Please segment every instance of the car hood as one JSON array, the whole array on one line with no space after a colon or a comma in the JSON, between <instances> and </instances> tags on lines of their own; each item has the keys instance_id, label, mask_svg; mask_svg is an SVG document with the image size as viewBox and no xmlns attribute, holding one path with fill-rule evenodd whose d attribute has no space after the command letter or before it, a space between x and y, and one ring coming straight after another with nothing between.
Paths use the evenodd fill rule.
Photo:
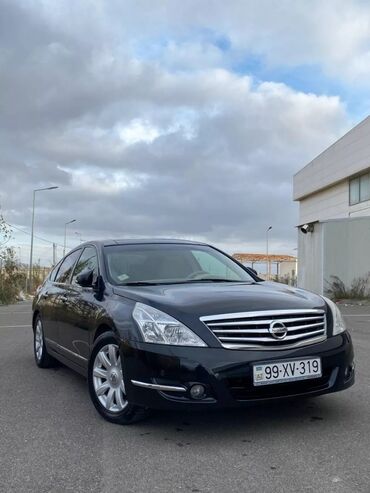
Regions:
<instances>
[{"instance_id":1,"label":"car hood","mask_svg":"<svg viewBox=\"0 0 370 493\"><path fill-rule=\"evenodd\" d=\"M153 306L176 317L203 316L240 312L282 309L307 309L318 308L326 310L326 306L323 298L315 294L301 289L293 288L283 284L265 281L253 283L200 283L132 287L115 286L113 290L115 294Z\"/></svg>"}]
</instances>

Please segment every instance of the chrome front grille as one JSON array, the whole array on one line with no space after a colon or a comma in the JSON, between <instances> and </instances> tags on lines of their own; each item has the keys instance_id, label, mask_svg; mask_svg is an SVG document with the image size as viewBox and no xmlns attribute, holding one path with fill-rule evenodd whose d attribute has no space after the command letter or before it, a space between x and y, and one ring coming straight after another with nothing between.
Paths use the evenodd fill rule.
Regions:
<instances>
[{"instance_id":1,"label":"chrome front grille","mask_svg":"<svg viewBox=\"0 0 370 493\"><path fill-rule=\"evenodd\" d=\"M327 334L325 310L315 309L299 310L298 309L286 310L260 311L205 316L199 319L207 326L225 348L234 349L281 349L302 346L322 341L326 339Z\"/></svg>"}]
</instances>

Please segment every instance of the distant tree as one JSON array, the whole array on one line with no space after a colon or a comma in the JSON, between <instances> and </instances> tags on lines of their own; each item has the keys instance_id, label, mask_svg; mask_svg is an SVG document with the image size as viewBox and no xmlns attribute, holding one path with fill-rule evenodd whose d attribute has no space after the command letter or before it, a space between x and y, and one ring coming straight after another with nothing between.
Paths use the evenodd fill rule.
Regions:
<instances>
[{"instance_id":1,"label":"distant tree","mask_svg":"<svg viewBox=\"0 0 370 493\"><path fill-rule=\"evenodd\" d=\"M25 275L16 259L15 253L13 248L6 246L11 237L12 230L11 229L4 219L3 214L0 213L0 303L10 303L16 301L22 286L24 286L25 280Z\"/></svg>"},{"instance_id":2,"label":"distant tree","mask_svg":"<svg viewBox=\"0 0 370 493\"><path fill-rule=\"evenodd\" d=\"M5 221L2 213L0 211L0 256L2 251L5 244L10 240L12 231L8 224Z\"/></svg>"}]
</instances>

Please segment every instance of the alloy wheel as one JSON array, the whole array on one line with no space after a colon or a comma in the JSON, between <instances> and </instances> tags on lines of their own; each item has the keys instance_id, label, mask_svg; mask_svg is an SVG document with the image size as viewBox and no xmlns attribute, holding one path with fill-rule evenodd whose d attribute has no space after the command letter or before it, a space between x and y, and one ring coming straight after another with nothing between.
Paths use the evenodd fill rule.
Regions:
<instances>
[{"instance_id":1,"label":"alloy wheel","mask_svg":"<svg viewBox=\"0 0 370 493\"><path fill-rule=\"evenodd\" d=\"M115 344L107 344L100 349L95 358L93 368L93 382L95 393L99 401L105 409L111 412L117 413L123 410L127 405L122 369L118 346Z\"/></svg>"},{"instance_id":2,"label":"alloy wheel","mask_svg":"<svg viewBox=\"0 0 370 493\"><path fill-rule=\"evenodd\" d=\"M35 352L38 363L42 359L44 343L43 338L43 332L41 320L39 319L37 322L35 330Z\"/></svg>"}]
</instances>

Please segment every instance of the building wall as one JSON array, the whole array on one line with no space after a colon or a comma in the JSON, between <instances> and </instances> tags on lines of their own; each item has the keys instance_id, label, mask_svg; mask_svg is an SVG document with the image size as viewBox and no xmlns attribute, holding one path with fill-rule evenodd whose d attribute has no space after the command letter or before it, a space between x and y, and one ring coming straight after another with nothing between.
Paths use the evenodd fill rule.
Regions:
<instances>
[{"instance_id":1,"label":"building wall","mask_svg":"<svg viewBox=\"0 0 370 493\"><path fill-rule=\"evenodd\" d=\"M300 200L309 195L337 183L370 167L370 117L368 117L322 153L296 174L293 179L294 191L294 200Z\"/></svg>"},{"instance_id":2,"label":"building wall","mask_svg":"<svg viewBox=\"0 0 370 493\"><path fill-rule=\"evenodd\" d=\"M303 224L316 221L337 218L348 217L349 213L349 185L348 180L345 180L336 185L311 195L308 197L300 201L299 208L299 224Z\"/></svg>"},{"instance_id":3,"label":"building wall","mask_svg":"<svg viewBox=\"0 0 370 493\"><path fill-rule=\"evenodd\" d=\"M370 201L366 201L349 207L349 216L352 217L370 216Z\"/></svg>"},{"instance_id":4,"label":"building wall","mask_svg":"<svg viewBox=\"0 0 370 493\"><path fill-rule=\"evenodd\" d=\"M323 289L323 230L324 228L323 223L317 223L313 233L304 234L298 230L298 286L322 295Z\"/></svg>"},{"instance_id":5,"label":"building wall","mask_svg":"<svg viewBox=\"0 0 370 493\"><path fill-rule=\"evenodd\" d=\"M370 217L360 217L341 221L330 221L324 224L324 240L323 247L324 267L323 271L324 291L325 293L332 276L337 276L349 287L354 279L365 276L370 270Z\"/></svg>"},{"instance_id":6,"label":"building wall","mask_svg":"<svg viewBox=\"0 0 370 493\"><path fill-rule=\"evenodd\" d=\"M355 278L363 276L370 271L370 200L351 206L349 204L349 186L351 177L364 173L370 169L370 117L368 117L322 153L296 174L293 179L293 199L299 201L299 224L314 223L314 232L305 235L298 230L298 285L321 294L325 292L332 276L337 276L349 287Z\"/></svg>"},{"instance_id":7,"label":"building wall","mask_svg":"<svg viewBox=\"0 0 370 493\"><path fill-rule=\"evenodd\" d=\"M370 217L357 217L328 221L315 224L313 233L302 234L299 230L298 237L298 286L320 294L326 294L332 280L332 275L340 278L349 289L355 278L363 277L370 272Z\"/></svg>"},{"instance_id":8,"label":"building wall","mask_svg":"<svg viewBox=\"0 0 370 493\"><path fill-rule=\"evenodd\" d=\"M303 224L318 221L322 221L330 219L336 219L348 217L353 217L370 216L370 201L366 201L352 206L349 205L349 180L347 179L333 186L309 196L301 200L299 206L299 224Z\"/></svg>"}]
</instances>

